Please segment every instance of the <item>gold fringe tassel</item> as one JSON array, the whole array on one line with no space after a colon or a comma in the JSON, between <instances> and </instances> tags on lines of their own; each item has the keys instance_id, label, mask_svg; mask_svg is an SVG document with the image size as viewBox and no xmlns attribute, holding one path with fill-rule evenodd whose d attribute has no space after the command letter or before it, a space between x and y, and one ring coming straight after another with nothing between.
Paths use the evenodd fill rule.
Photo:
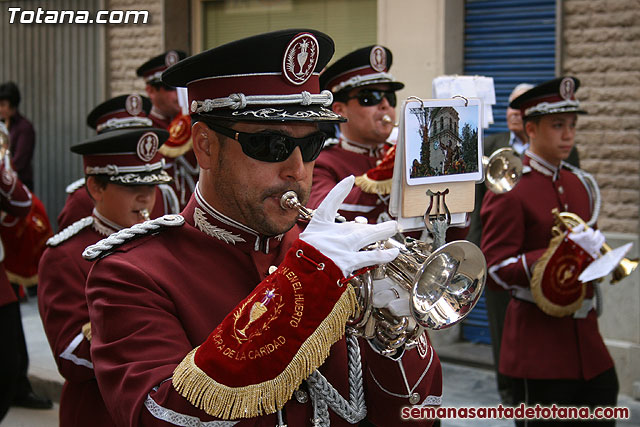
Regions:
<instances>
[{"instance_id":1,"label":"gold fringe tassel","mask_svg":"<svg viewBox=\"0 0 640 427\"><path fill-rule=\"evenodd\" d=\"M295 390L311 373L315 369L322 365L329 354L331 346L344 336L346 322L354 313L357 303L354 288L348 283L347 288L330 313L304 342L287 367L273 379L262 383L239 387L230 387L219 383L211 378L194 363L194 355L198 347L191 351L176 368L173 375L173 386L179 393L195 406L215 417L223 419L247 418L274 413L288 401Z\"/></svg>"},{"instance_id":2,"label":"gold fringe tassel","mask_svg":"<svg viewBox=\"0 0 640 427\"><path fill-rule=\"evenodd\" d=\"M28 277L22 276L6 271L7 276L10 282L16 284L21 285L25 287L29 287L37 285L38 279L38 274Z\"/></svg>"},{"instance_id":3,"label":"gold fringe tassel","mask_svg":"<svg viewBox=\"0 0 640 427\"><path fill-rule=\"evenodd\" d=\"M381 194L383 195L390 194L392 187L392 179L389 179L381 181L375 181L368 178L366 174L364 174L355 178L355 185L361 188L364 192L372 194Z\"/></svg>"},{"instance_id":4,"label":"gold fringe tassel","mask_svg":"<svg viewBox=\"0 0 640 427\"><path fill-rule=\"evenodd\" d=\"M537 306L545 313L551 316L560 317L571 315L581 307L584 298L586 294L586 287L581 284L582 288L582 293L578 300L569 305L564 306L553 303L545 297L542 288L542 281L544 272L549 261L553 255L556 249L562 242L565 236L564 234L559 234L551 239L549 246L535 264L530 284L532 294Z\"/></svg>"},{"instance_id":5,"label":"gold fringe tassel","mask_svg":"<svg viewBox=\"0 0 640 427\"><path fill-rule=\"evenodd\" d=\"M191 137L187 142L179 146L173 147L163 144L158 150L163 156L171 158L175 158L184 154L192 149L193 143Z\"/></svg>"},{"instance_id":6,"label":"gold fringe tassel","mask_svg":"<svg viewBox=\"0 0 640 427\"><path fill-rule=\"evenodd\" d=\"M81 329L82 333L88 341L91 341L92 339L91 323L89 322L88 322L84 324Z\"/></svg>"}]
</instances>

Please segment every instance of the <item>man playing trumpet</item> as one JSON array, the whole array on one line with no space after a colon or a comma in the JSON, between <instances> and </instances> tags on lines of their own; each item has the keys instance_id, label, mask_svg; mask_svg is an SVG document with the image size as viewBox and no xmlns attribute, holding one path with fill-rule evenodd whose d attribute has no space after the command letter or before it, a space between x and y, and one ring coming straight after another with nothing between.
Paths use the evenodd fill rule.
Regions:
<instances>
[{"instance_id":1,"label":"man playing trumpet","mask_svg":"<svg viewBox=\"0 0 640 427\"><path fill-rule=\"evenodd\" d=\"M512 191L502 194L487 193L481 210L482 228L482 246L489 268L489 281L510 291L512 298L507 309L501 346L499 372L514 378L513 391L514 403L580 406L614 406L617 400L618 384L614 365L598 329L594 298L594 285L581 283L577 277L590 261L597 257L604 240L599 231L581 228L553 239L551 231L554 224L553 209L576 214L594 227L599 209L597 186L589 174L564 162L573 149L577 114L584 113L574 95L580 81L569 76L540 84L511 101L510 107L521 110L530 145L523 155L524 173L520 182Z\"/></svg>"}]
</instances>

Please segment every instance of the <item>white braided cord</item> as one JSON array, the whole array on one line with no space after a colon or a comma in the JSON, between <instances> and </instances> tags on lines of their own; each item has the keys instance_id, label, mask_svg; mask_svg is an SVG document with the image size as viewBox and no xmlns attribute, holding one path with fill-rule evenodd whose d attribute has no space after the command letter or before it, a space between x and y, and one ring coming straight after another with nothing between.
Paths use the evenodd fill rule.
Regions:
<instances>
[{"instance_id":1,"label":"white braided cord","mask_svg":"<svg viewBox=\"0 0 640 427\"><path fill-rule=\"evenodd\" d=\"M67 240L77 234L82 230L90 225L94 222L94 218L92 216L88 216L77 221L73 223L55 235L50 238L46 241L47 246L54 247L59 245L63 242Z\"/></svg>"},{"instance_id":2,"label":"white braided cord","mask_svg":"<svg viewBox=\"0 0 640 427\"><path fill-rule=\"evenodd\" d=\"M120 118L112 118L101 124L96 127L96 132L101 132L107 130L113 130L126 128L143 127L151 127L152 123L151 119L145 117L141 117L133 116L134 117Z\"/></svg>"},{"instance_id":3,"label":"white braided cord","mask_svg":"<svg viewBox=\"0 0 640 427\"><path fill-rule=\"evenodd\" d=\"M356 75L347 80L340 83L341 84L336 85L331 88L334 93L336 93L345 88L350 87L358 87L363 85L367 85L379 83L388 83L395 82L395 80L391 74L384 72L379 73L362 75Z\"/></svg>"},{"instance_id":4,"label":"white braided cord","mask_svg":"<svg viewBox=\"0 0 640 427\"><path fill-rule=\"evenodd\" d=\"M113 164L109 164L103 167L97 166L87 166L84 172L88 175L104 174L112 176L127 173L132 173L151 172L164 169L165 163L164 158L159 161L151 164L149 162L139 166L118 166Z\"/></svg>"},{"instance_id":5,"label":"white braided cord","mask_svg":"<svg viewBox=\"0 0 640 427\"><path fill-rule=\"evenodd\" d=\"M185 221L181 215L165 215L162 217L137 224L129 228L123 229L96 243L86 248L82 255L86 259L90 261L94 260L126 242L133 239L150 233L164 227L181 226Z\"/></svg>"},{"instance_id":6,"label":"white braided cord","mask_svg":"<svg viewBox=\"0 0 640 427\"><path fill-rule=\"evenodd\" d=\"M579 168L564 162L561 164L575 174L580 180L586 188L592 204L592 213L591 217L587 222L588 226L592 227L596 224L601 208L601 196L599 187L593 175Z\"/></svg>"},{"instance_id":7,"label":"white braided cord","mask_svg":"<svg viewBox=\"0 0 640 427\"><path fill-rule=\"evenodd\" d=\"M575 111L576 108L579 108L579 101L575 100L563 100L556 102L552 103L548 102L543 102L536 105L525 110L525 116L535 113L544 114L558 113L568 111L568 112Z\"/></svg>"},{"instance_id":8,"label":"white braided cord","mask_svg":"<svg viewBox=\"0 0 640 427\"><path fill-rule=\"evenodd\" d=\"M362 367L359 344L355 335L348 333L346 337L348 354L349 401L346 401L340 394L326 379L318 370L313 371L307 381L309 385L310 395L313 401L315 425L322 426L330 426L328 408L329 407L338 415L351 424L355 424L364 419L367 413L363 384Z\"/></svg>"},{"instance_id":9,"label":"white braided cord","mask_svg":"<svg viewBox=\"0 0 640 427\"><path fill-rule=\"evenodd\" d=\"M333 101L333 94L329 90L324 90L319 94L312 94L308 91L304 91L299 94L279 95L246 95L242 93L237 93L231 94L227 97L211 99L206 99L202 101L194 100L192 101L190 109L192 113L198 113L209 112L215 109L229 108L234 110L243 109L250 105L281 105L298 104L304 106L318 104L326 107L331 105Z\"/></svg>"}]
</instances>

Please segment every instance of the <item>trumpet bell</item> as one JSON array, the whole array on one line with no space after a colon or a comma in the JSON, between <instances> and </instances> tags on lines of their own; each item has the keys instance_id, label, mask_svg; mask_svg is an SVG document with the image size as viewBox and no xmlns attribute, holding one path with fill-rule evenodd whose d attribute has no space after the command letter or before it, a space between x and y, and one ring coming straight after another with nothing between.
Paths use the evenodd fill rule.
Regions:
<instances>
[{"instance_id":1,"label":"trumpet bell","mask_svg":"<svg viewBox=\"0 0 640 427\"><path fill-rule=\"evenodd\" d=\"M612 277L610 281L611 285L612 284L616 283L625 278L633 273L638 266L638 259L633 259L623 258L615 269L612 273Z\"/></svg>"},{"instance_id":2,"label":"trumpet bell","mask_svg":"<svg viewBox=\"0 0 640 427\"><path fill-rule=\"evenodd\" d=\"M458 241L447 243L431 253L427 248L425 242L415 240L407 243L405 248L400 247L400 255L386 266L385 273L410 293L412 317L421 327L438 330L450 327L463 320L476 304L486 281L486 261L480 249L473 243L466 241Z\"/></svg>"},{"instance_id":3,"label":"trumpet bell","mask_svg":"<svg viewBox=\"0 0 640 427\"><path fill-rule=\"evenodd\" d=\"M429 256L423 266L412 290L412 313L418 324L423 327L436 330L451 327L465 318L478 302L486 280L486 261L480 249L473 243L466 241L454 241L440 247Z\"/></svg>"},{"instance_id":4,"label":"trumpet bell","mask_svg":"<svg viewBox=\"0 0 640 427\"><path fill-rule=\"evenodd\" d=\"M501 194L512 190L518 183L522 175L523 166L522 161L512 148L507 147L497 150L489 157L483 157L483 163L485 167L485 184L489 190L497 194Z\"/></svg>"}]
</instances>

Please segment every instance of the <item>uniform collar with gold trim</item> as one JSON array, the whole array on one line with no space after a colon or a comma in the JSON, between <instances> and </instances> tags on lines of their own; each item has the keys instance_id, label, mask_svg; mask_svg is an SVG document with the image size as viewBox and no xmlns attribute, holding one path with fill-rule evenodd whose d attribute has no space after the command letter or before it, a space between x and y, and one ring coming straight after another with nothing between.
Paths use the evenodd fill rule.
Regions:
<instances>
[{"instance_id":1,"label":"uniform collar with gold trim","mask_svg":"<svg viewBox=\"0 0 640 427\"><path fill-rule=\"evenodd\" d=\"M555 166L529 150L526 150L524 154L529 158L529 164L531 168L543 174L544 175L552 177L552 181L555 181L557 179L560 168Z\"/></svg>"},{"instance_id":2,"label":"uniform collar with gold trim","mask_svg":"<svg viewBox=\"0 0 640 427\"><path fill-rule=\"evenodd\" d=\"M256 231L238 222L219 212L205 200L197 185L196 185L193 199L189 204L196 204L193 208L193 223L195 227L205 234L218 239L226 243L254 251L260 251L266 254L272 249L278 246L282 239L284 234L268 237L262 235ZM190 209L187 206L185 213Z\"/></svg>"},{"instance_id":3,"label":"uniform collar with gold trim","mask_svg":"<svg viewBox=\"0 0 640 427\"><path fill-rule=\"evenodd\" d=\"M345 150L378 158L382 156L385 145L384 143L373 146L363 144L352 141L341 135L339 146Z\"/></svg>"},{"instance_id":4,"label":"uniform collar with gold trim","mask_svg":"<svg viewBox=\"0 0 640 427\"><path fill-rule=\"evenodd\" d=\"M95 207L92 213L94 220L91 225L94 230L98 233L106 237L122 229L122 227L109 220L99 213Z\"/></svg>"}]
</instances>

